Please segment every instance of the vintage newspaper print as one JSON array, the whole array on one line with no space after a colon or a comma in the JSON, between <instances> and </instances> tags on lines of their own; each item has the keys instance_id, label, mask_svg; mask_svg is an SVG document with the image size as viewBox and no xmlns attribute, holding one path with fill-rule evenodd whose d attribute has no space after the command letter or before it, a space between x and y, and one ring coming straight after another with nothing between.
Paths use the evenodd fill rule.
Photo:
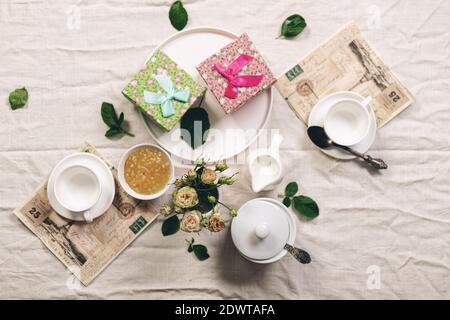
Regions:
<instances>
[{"instance_id":1,"label":"vintage newspaper print","mask_svg":"<svg viewBox=\"0 0 450 320\"><path fill-rule=\"evenodd\" d=\"M316 49L278 79L275 86L299 118L307 124L309 115L312 109L319 100L327 95L337 91L353 91L365 96L371 95L373 99L373 107L376 115L378 127L381 127L414 102L413 96L397 79L365 40L356 24L350 23L329 40Z\"/></svg>"},{"instance_id":2,"label":"vintage newspaper print","mask_svg":"<svg viewBox=\"0 0 450 320\"><path fill-rule=\"evenodd\" d=\"M31 198L14 210L15 214L51 251L84 285L88 285L98 274L134 240L138 237L143 230L154 221L158 214L153 202L136 200L125 193L118 183L116 171L96 150L93 146L86 144L80 151L94 153L104 160L113 172L115 182L116 194L112 206L101 216L90 223L71 221L57 214L50 205L46 194L47 181L41 185Z\"/></svg>"}]
</instances>

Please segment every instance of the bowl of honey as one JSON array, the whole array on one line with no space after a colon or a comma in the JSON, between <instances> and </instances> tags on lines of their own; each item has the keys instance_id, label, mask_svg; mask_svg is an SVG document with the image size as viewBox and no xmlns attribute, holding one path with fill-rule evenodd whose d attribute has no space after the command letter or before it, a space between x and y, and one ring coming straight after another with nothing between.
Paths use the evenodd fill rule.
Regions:
<instances>
[{"instance_id":1,"label":"bowl of honey","mask_svg":"<svg viewBox=\"0 0 450 320\"><path fill-rule=\"evenodd\" d=\"M158 198L167 191L174 178L174 166L169 154L163 149L157 145L143 143L133 146L124 153L119 163L118 170L118 178L122 187L128 194L137 199L144 200L150 200Z\"/></svg>"}]
</instances>

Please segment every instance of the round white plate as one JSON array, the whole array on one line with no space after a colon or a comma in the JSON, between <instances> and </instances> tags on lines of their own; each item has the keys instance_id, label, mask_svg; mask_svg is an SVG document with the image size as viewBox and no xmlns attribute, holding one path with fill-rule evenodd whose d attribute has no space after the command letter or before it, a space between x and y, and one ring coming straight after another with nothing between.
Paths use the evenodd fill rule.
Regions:
<instances>
[{"instance_id":1,"label":"round white plate","mask_svg":"<svg viewBox=\"0 0 450 320\"><path fill-rule=\"evenodd\" d=\"M65 168L72 165L77 164L85 165L96 173L97 173L102 187L102 192L98 201L91 209L91 213L94 219L102 215L112 204L115 194L115 185L113 176L111 171L105 163L98 157L90 153L80 152L68 156L64 158L55 166L50 175L47 186L47 193L50 204L55 211L62 216L68 219L78 221L85 221L83 214L70 211L64 208L56 199L54 191L54 187L55 177Z\"/></svg>"},{"instance_id":2,"label":"round white plate","mask_svg":"<svg viewBox=\"0 0 450 320\"><path fill-rule=\"evenodd\" d=\"M195 160L202 156L212 162L233 157L243 151L255 141L268 121L272 107L272 90L269 88L255 97L235 112L231 114L226 114L210 91L207 90L202 106L208 111L211 127L208 138L205 144L194 149L180 138L179 125L175 126L171 131L167 132L160 128L144 115L143 118L150 133L157 143L173 155L186 160ZM189 73L196 82L206 85L196 69L197 65L229 43L239 36L221 29L202 27L182 31L167 39L154 50L159 49L164 52L175 61L178 65Z\"/></svg>"},{"instance_id":3,"label":"round white plate","mask_svg":"<svg viewBox=\"0 0 450 320\"><path fill-rule=\"evenodd\" d=\"M346 91L341 91L327 96L318 102L314 107L309 116L308 122L308 126L324 126L324 119L326 114L332 105L334 105L338 100L345 99L353 99L362 102L365 98L357 93ZM369 113L371 116L371 120L368 134L366 136L362 141L352 146L353 149L361 153L367 152L373 143L375 139L377 127L376 126L376 118L371 106L369 104ZM327 149L320 149L321 151L330 156L338 159L347 160L357 158L351 154L336 148L329 148Z\"/></svg>"}]
</instances>

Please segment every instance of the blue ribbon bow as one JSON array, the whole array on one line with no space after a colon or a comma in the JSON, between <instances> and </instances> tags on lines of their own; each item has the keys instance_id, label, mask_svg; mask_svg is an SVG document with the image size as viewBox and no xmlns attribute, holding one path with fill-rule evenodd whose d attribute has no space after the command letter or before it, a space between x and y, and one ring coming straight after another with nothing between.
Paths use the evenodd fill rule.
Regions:
<instances>
[{"instance_id":1,"label":"blue ribbon bow","mask_svg":"<svg viewBox=\"0 0 450 320\"><path fill-rule=\"evenodd\" d=\"M189 88L181 89L174 88L172 80L165 74L161 74L154 77L160 86L164 89L165 93L151 92L144 90L144 98L145 102L152 104L156 104L161 105L162 116L166 118L176 114L172 104L172 99L182 102L188 102L190 94Z\"/></svg>"}]
</instances>

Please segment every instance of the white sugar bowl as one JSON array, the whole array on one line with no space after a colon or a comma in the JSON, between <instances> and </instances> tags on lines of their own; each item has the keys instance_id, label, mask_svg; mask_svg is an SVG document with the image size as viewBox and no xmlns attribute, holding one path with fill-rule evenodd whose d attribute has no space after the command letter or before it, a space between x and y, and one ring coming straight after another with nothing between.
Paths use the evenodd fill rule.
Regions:
<instances>
[{"instance_id":1,"label":"white sugar bowl","mask_svg":"<svg viewBox=\"0 0 450 320\"><path fill-rule=\"evenodd\" d=\"M271 263L277 261L283 257L288 251L294 255L298 252L294 250L299 250L309 256L305 251L293 247L296 236L296 232L295 221L291 212L284 205L277 201L269 198L256 198L245 203L238 211L237 217L233 219L231 226L231 233L233 242L241 255L250 261L263 264ZM310 262L301 262L305 264Z\"/></svg>"}]
</instances>

